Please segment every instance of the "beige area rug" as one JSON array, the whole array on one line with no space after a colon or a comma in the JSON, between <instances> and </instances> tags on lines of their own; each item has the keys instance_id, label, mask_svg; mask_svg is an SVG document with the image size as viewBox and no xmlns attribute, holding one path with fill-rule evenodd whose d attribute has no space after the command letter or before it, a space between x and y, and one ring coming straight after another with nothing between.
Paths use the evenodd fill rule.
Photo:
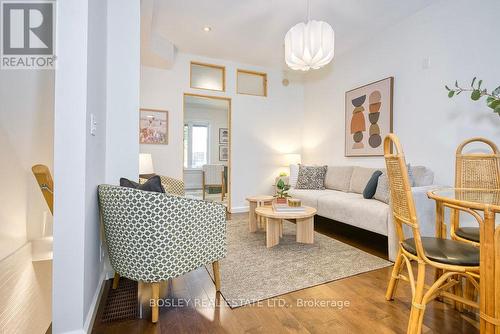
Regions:
<instances>
[{"instance_id":1,"label":"beige area rug","mask_svg":"<svg viewBox=\"0 0 500 334\"><path fill-rule=\"evenodd\" d=\"M237 307L302 289L378 269L392 265L392 263L331 238L315 232L315 244L300 244L295 241L295 223L284 221L284 234L279 245L269 249L265 246L265 232L249 233L247 221L229 221L227 227L228 249L227 257L221 261L221 293L231 308ZM213 277L211 265L206 265L208 272Z\"/></svg>"}]
</instances>

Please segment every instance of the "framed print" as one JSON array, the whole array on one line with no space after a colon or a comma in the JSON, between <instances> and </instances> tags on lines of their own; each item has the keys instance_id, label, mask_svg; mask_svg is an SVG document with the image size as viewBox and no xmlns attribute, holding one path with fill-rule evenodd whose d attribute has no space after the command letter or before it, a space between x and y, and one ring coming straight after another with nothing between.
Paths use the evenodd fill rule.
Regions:
<instances>
[{"instance_id":1,"label":"framed print","mask_svg":"<svg viewBox=\"0 0 500 334\"><path fill-rule=\"evenodd\" d=\"M151 109L140 109L140 135L139 133L140 144L160 144L164 145L168 144L168 111Z\"/></svg>"},{"instance_id":2,"label":"framed print","mask_svg":"<svg viewBox=\"0 0 500 334\"><path fill-rule=\"evenodd\" d=\"M219 148L219 161L228 161L229 151L229 150L228 146L222 145L220 145Z\"/></svg>"},{"instance_id":3,"label":"framed print","mask_svg":"<svg viewBox=\"0 0 500 334\"><path fill-rule=\"evenodd\" d=\"M228 144L229 142L229 130L226 128L219 128L219 144Z\"/></svg>"},{"instance_id":4,"label":"framed print","mask_svg":"<svg viewBox=\"0 0 500 334\"><path fill-rule=\"evenodd\" d=\"M389 77L346 92L345 97L345 157L364 156L383 156L383 140L387 134L391 133L393 129L392 119L393 107L393 77Z\"/></svg>"}]
</instances>

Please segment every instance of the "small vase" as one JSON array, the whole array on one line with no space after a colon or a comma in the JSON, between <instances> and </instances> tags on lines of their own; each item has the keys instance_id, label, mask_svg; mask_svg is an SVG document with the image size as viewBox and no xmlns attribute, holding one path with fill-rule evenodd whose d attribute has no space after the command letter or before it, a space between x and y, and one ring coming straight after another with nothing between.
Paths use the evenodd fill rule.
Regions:
<instances>
[{"instance_id":1,"label":"small vase","mask_svg":"<svg viewBox=\"0 0 500 334\"><path fill-rule=\"evenodd\" d=\"M276 198L276 203L279 204L285 204L287 203L287 199L285 198Z\"/></svg>"}]
</instances>

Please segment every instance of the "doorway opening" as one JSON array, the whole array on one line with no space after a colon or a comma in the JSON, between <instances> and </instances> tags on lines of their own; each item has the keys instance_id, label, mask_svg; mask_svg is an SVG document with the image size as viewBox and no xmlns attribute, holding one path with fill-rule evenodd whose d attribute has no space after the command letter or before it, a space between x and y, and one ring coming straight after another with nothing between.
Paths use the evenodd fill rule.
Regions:
<instances>
[{"instance_id":1,"label":"doorway opening","mask_svg":"<svg viewBox=\"0 0 500 334\"><path fill-rule=\"evenodd\" d=\"M229 210L231 201L231 98L185 93L183 103L183 177L187 197L223 203Z\"/></svg>"}]
</instances>

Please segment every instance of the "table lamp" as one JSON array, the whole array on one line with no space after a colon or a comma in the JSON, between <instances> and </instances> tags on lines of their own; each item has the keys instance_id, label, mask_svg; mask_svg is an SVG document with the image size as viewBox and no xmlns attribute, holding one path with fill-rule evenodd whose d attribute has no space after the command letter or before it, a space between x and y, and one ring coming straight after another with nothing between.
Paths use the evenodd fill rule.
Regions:
<instances>
[{"instance_id":1,"label":"table lamp","mask_svg":"<svg viewBox=\"0 0 500 334\"><path fill-rule=\"evenodd\" d=\"M152 155L148 153L140 153L139 156L139 177L148 179L151 177L155 175L154 170L152 158Z\"/></svg>"}]
</instances>

